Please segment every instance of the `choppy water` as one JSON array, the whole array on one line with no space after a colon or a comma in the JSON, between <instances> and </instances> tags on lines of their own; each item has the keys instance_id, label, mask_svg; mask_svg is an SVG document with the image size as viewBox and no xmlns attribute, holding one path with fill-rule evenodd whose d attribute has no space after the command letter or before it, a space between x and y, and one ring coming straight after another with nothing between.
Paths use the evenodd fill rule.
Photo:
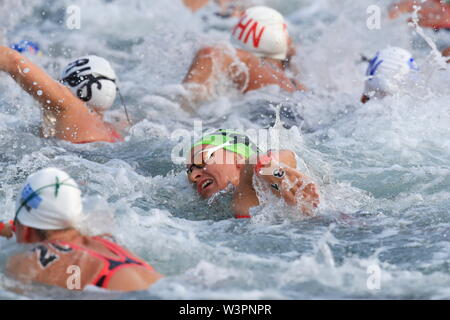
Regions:
<instances>
[{"instance_id":1,"label":"choppy water","mask_svg":"<svg viewBox=\"0 0 450 320\"><path fill-rule=\"evenodd\" d=\"M134 124L124 143L75 145L60 141L40 139L37 133L41 118L36 104L6 75L0 75L0 219L7 219L13 216L15 194L28 174L48 165L64 168L80 183L86 196L87 232L111 231L129 248L146 259L166 277L147 291L122 295L94 290L76 294L40 285L28 286L19 284L0 271L0 299L38 298L239 299L377 298L450 298L450 70L438 71L436 65L429 62L430 48L400 20L389 21L383 11L380 30L368 30L366 9L374 1L314 0L252 1L271 5L286 15L291 33L298 44L296 61L302 70L301 80L312 90L308 93L285 94L276 88L268 88L242 96L231 92L202 107L204 126L253 129L263 126L272 120L258 117L258 111L280 103L291 108L297 116L296 126L284 132L283 147L294 149L304 160L321 189L322 203L317 218L295 219L280 202L256 208L252 220L232 220L226 195L211 206L199 199L187 183L183 166L171 162L170 152L177 143L170 136L177 128L192 131L193 119L180 110L174 96L196 51L200 46L228 38L228 29L235 21L223 21L213 15L214 6L193 15L176 0L128 1L76 0L82 15L81 30L68 30L65 25L64 9L73 1L25 0L3 0L0 4L0 28L5 43L26 39L39 42L44 54L31 58L55 77L69 58L91 53L106 57L113 63ZM412 51L423 72L423 82L403 95L362 105L358 102L363 88L365 64L360 62L360 54L370 55L386 45L398 45ZM21 248L11 241L0 239L0 263L3 269L7 256ZM375 265L381 272L380 290L370 290L367 284ZM425 33L439 44L450 44L450 32ZM390 1L378 1L383 9Z\"/></svg>"}]
</instances>

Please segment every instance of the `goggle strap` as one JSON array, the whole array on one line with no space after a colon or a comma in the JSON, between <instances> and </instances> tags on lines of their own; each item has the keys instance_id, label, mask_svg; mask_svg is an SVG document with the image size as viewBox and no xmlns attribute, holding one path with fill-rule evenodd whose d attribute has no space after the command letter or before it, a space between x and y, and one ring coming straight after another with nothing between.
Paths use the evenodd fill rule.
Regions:
<instances>
[{"instance_id":1,"label":"goggle strap","mask_svg":"<svg viewBox=\"0 0 450 320\"><path fill-rule=\"evenodd\" d=\"M124 109L125 114L128 122L129 122L130 125L132 125L132 121L130 119L127 111L127 107L125 103L124 99L120 91L118 85L117 88L116 86L117 90L117 91L123 107Z\"/></svg>"}]
</instances>

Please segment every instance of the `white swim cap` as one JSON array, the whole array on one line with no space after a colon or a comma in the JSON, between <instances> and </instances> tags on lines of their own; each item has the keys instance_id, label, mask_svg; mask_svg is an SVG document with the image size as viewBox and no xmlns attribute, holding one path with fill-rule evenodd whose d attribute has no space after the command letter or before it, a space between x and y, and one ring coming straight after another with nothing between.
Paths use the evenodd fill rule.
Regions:
<instances>
[{"instance_id":1,"label":"white swim cap","mask_svg":"<svg viewBox=\"0 0 450 320\"><path fill-rule=\"evenodd\" d=\"M116 75L108 61L103 58L93 55L81 57L67 65L63 71L60 78L63 84L69 87L73 94L82 100L85 101L88 106L105 110L111 107L116 97L116 90L117 88L115 83Z\"/></svg>"},{"instance_id":2,"label":"white swim cap","mask_svg":"<svg viewBox=\"0 0 450 320\"><path fill-rule=\"evenodd\" d=\"M34 228L44 230L60 230L73 227L77 227L82 217L82 206L81 193L75 181L65 172L55 168L50 167L38 171L29 176L21 190L16 203L16 217L23 225Z\"/></svg>"},{"instance_id":3,"label":"white swim cap","mask_svg":"<svg viewBox=\"0 0 450 320\"><path fill-rule=\"evenodd\" d=\"M264 57L282 60L286 59L288 50L288 33L286 24L282 15L277 11L268 7L262 6L257 6L247 9L242 17L232 31L232 42L237 47L251 52L259 57Z\"/></svg>"},{"instance_id":4,"label":"white swim cap","mask_svg":"<svg viewBox=\"0 0 450 320\"><path fill-rule=\"evenodd\" d=\"M402 83L410 72L419 70L410 52L401 48L395 47L389 47L377 52L375 57L371 60L367 69L366 74L367 78L365 82L365 87L364 94L369 96L382 97L389 94L391 95L399 91Z\"/></svg>"}]
</instances>

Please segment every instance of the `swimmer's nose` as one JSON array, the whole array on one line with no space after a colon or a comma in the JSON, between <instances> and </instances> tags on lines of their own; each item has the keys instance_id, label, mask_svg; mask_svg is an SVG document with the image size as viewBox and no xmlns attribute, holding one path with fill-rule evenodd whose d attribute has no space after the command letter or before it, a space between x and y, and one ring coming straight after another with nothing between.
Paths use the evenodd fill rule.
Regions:
<instances>
[{"instance_id":1,"label":"swimmer's nose","mask_svg":"<svg viewBox=\"0 0 450 320\"><path fill-rule=\"evenodd\" d=\"M192 172L189 175L189 180L193 183L197 183L200 179L202 176L202 171L204 170L197 168L192 168Z\"/></svg>"}]
</instances>

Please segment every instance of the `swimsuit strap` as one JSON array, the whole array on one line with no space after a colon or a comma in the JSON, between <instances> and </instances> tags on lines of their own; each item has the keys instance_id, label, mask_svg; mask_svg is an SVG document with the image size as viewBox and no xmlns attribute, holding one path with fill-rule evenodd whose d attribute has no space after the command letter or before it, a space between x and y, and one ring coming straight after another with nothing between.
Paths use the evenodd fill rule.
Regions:
<instances>
[{"instance_id":1,"label":"swimsuit strap","mask_svg":"<svg viewBox=\"0 0 450 320\"><path fill-rule=\"evenodd\" d=\"M143 261L134 257L131 257L128 252L127 252L117 244L106 239L100 236L92 238L101 243L109 250L120 257L120 259L112 259L107 257L103 257L108 261L108 267L106 272L102 272L96 277L95 285L104 288L108 286L110 280L115 273L121 269L124 268L137 265L145 268L150 271L155 271L152 267Z\"/></svg>"},{"instance_id":2,"label":"swimsuit strap","mask_svg":"<svg viewBox=\"0 0 450 320\"><path fill-rule=\"evenodd\" d=\"M91 238L98 242L102 243L107 249L119 257L117 258L111 258L106 256L91 249L83 247L70 243L62 241L54 241L53 243L65 245L75 250L83 251L94 257L100 259L103 263L103 267L91 283L92 284L101 288L107 288L109 282L114 274L119 270L123 268L137 265L144 267L151 271L155 270L145 262L131 256L123 249L118 245L99 236Z\"/></svg>"}]
</instances>

